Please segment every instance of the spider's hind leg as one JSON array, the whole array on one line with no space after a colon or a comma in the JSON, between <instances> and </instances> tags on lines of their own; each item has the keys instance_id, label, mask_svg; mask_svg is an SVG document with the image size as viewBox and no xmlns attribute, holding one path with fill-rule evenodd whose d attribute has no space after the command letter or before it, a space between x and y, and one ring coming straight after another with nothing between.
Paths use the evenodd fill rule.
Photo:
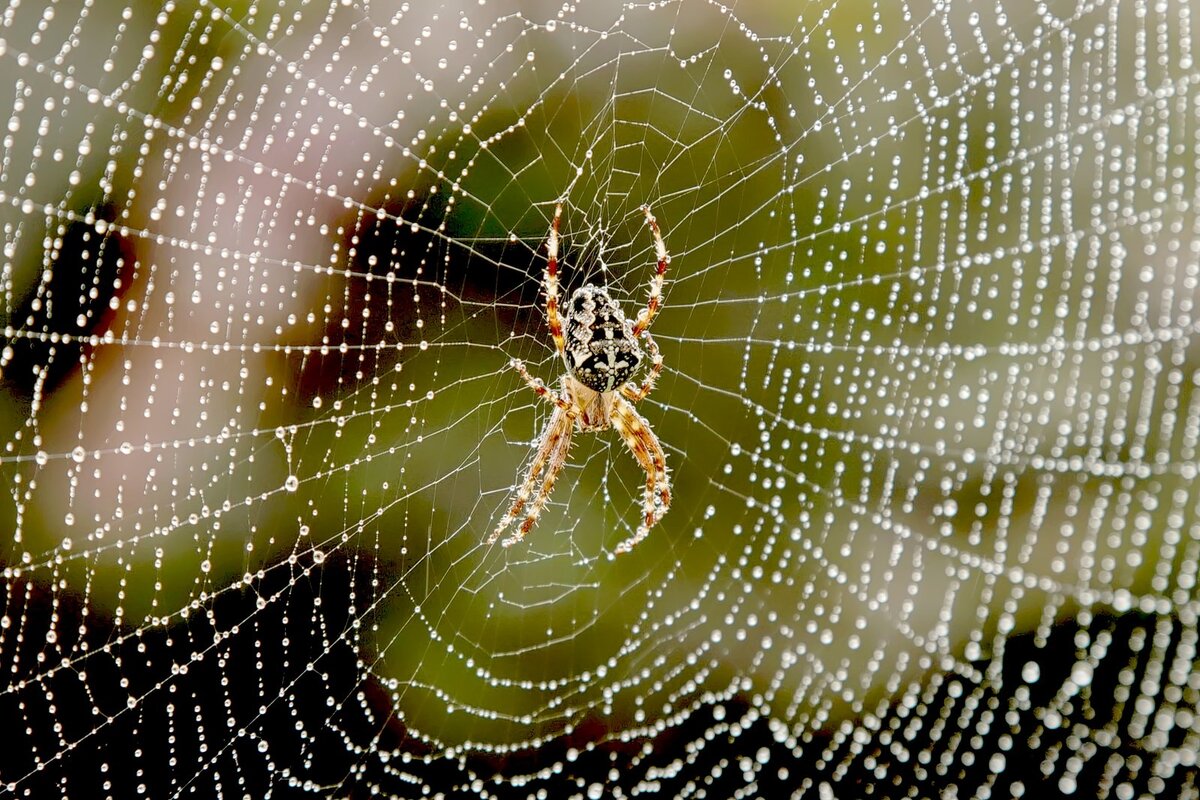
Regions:
<instances>
[{"instance_id":1,"label":"spider's hind leg","mask_svg":"<svg viewBox=\"0 0 1200 800\"><path fill-rule=\"evenodd\" d=\"M629 402L636 405L650 393L663 369L663 358L655 341L647 330L643 334L647 341L647 350L651 358L651 369L641 386L637 387L632 383L627 383L621 386L620 392Z\"/></svg>"},{"instance_id":2,"label":"spider's hind leg","mask_svg":"<svg viewBox=\"0 0 1200 800\"><path fill-rule=\"evenodd\" d=\"M544 276L544 287L546 294L546 307L547 323L554 341L557 352L560 356L565 352L565 345L562 324L558 309L558 260L559 226L563 208L560 202L556 206L547 243L547 264Z\"/></svg>"},{"instance_id":3,"label":"spider's hind leg","mask_svg":"<svg viewBox=\"0 0 1200 800\"><path fill-rule=\"evenodd\" d=\"M662 304L662 291L666 272L670 259L658 225L649 205L644 205L643 210L647 223L651 230L653 236L657 262L656 271L651 281L648 303L646 308L640 311L633 327L633 334L636 338L651 325Z\"/></svg>"}]
</instances>

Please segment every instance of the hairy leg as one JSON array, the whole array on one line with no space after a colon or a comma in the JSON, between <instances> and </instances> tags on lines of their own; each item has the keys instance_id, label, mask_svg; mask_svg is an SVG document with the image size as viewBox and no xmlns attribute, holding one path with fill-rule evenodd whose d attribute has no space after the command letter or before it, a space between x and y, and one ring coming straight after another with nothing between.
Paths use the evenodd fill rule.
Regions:
<instances>
[{"instance_id":1,"label":"hairy leg","mask_svg":"<svg viewBox=\"0 0 1200 800\"><path fill-rule=\"evenodd\" d=\"M637 404L649 394L663 369L663 359L656 343L647 330L644 334L647 341L647 349L651 357L652 367L646 378L640 387L635 387L633 383L625 383L620 390L622 395L632 403Z\"/></svg>"},{"instance_id":2,"label":"hairy leg","mask_svg":"<svg viewBox=\"0 0 1200 800\"><path fill-rule=\"evenodd\" d=\"M530 499L532 491L552 454L556 452L564 435L569 438L574 423L563 408L556 408L540 435L538 446L524 481L517 491L511 506L487 540L488 545L494 543L507 528L519 515Z\"/></svg>"},{"instance_id":3,"label":"hairy leg","mask_svg":"<svg viewBox=\"0 0 1200 800\"><path fill-rule=\"evenodd\" d=\"M548 401L567 412L573 419L574 415L571 411L571 407L567 400L554 391L545 386L541 379L533 377L528 371L523 362L518 359L511 359L510 366L518 371L531 390Z\"/></svg>"},{"instance_id":4,"label":"hairy leg","mask_svg":"<svg viewBox=\"0 0 1200 800\"><path fill-rule=\"evenodd\" d=\"M646 482L643 501L643 523L638 530L647 529L656 522L658 517L655 502L657 483L656 470L640 433L634 433L628 416L618 412L613 418L613 425L631 453L646 475Z\"/></svg>"},{"instance_id":5,"label":"hairy leg","mask_svg":"<svg viewBox=\"0 0 1200 800\"><path fill-rule=\"evenodd\" d=\"M614 423L630 451L648 473L647 491L649 496L644 521L635 534L618 545L615 552L620 553L628 552L638 543L648 536L650 527L660 521L669 508L671 497L665 462L665 453L659 441L647 423L626 399L618 398L614 407ZM653 501L657 493L658 507Z\"/></svg>"},{"instance_id":6,"label":"hairy leg","mask_svg":"<svg viewBox=\"0 0 1200 800\"><path fill-rule=\"evenodd\" d=\"M647 205L642 207L647 222L653 235L657 262L656 272L651 281L648 306L640 312L633 327L633 333L636 338L649 327L661 307L661 297L665 273L670 260L658 226L650 207Z\"/></svg>"},{"instance_id":7,"label":"hairy leg","mask_svg":"<svg viewBox=\"0 0 1200 800\"><path fill-rule=\"evenodd\" d=\"M556 206L547 243L547 252L548 256L544 282L547 299L546 304L547 321L559 356L563 356L565 348L562 325L558 312L558 281L557 277L558 259L559 227L562 210L562 203Z\"/></svg>"},{"instance_id":8,"label":"hairy leg","mask_svg":"<svg viewBox=\"0 0 1200 800\"><path fill-rule=\"evenodd\" d=\"M502 546L509 547L521 541L536 523L549 497L551 491L562 468L566 462L573 430L573 424L569 418L561 426L561 431L556 432L554 447L549 453L545 469L545 477L538 493L534 499L522 524L512 535L501 542Z\"/></svg>"}]
</instances>

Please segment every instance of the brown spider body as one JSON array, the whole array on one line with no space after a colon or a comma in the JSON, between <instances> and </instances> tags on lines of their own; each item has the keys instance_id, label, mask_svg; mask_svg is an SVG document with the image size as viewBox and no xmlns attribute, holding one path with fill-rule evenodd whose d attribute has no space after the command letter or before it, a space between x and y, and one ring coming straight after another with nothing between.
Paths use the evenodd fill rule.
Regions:
<instances>
[{"instance_id":1,"label":"brown spider body","mask_svg":"<svg viewBox=\"0 0 1200 800\"><path fill-rule=\"evenodd\" d=\"M632 375L643 358L643 354L621 309L603 288L587 285L577 290L569 300L564 359L569 372L579 383L596 392L610 393L617 389Z\"/></svg>"},{"instance_id":2,"label":"brown spider body","mask_svg":"<svg viewBox=\"0 0 1200 800\"><path fill-rule=\"evenodd\" d=\"M514 359L512 363L533 391L556 406L540 436L524 481L518 489L510 507L487 541L492 544L525 511L524 521L501 545L507 547L521 540L536 523L567 455L574 430L593 432L615 428L647 477L643 503L643 521L634 535L617 545L615 553L627 552L648 535L650 528L665 515L671 500L663 447L634 406L649 394L664 362L648 329L661 306L661 292L669 258L655 219L647 206L642 209L654 237L657 267L650 289L649 302L632 324L606 290L589 284L575 291L567 304L565 329L559 317L557 272L558 228L563 206L557 205L547 244L548 255L545 279L547 321L557 350L567 368L558 394L530 375L522 362ZM640 387L628 382L648 354L653 366ZM646 352L637 341L643 336L646 340Z\"/></svg>"},{"instance_id":3,"label":"brown spider body","mask_svg":"<svg viewBox=\"0 0 1200 800\"><path fill-rule=\"evenodd\" d=\"M602 392L592 389L571 375L564 375L561 379L562 397L577 410L577 415L573 420L578 431L593 432L607 430L612 427L618 393L614 391Z\"/></svg>"}]
</instances>

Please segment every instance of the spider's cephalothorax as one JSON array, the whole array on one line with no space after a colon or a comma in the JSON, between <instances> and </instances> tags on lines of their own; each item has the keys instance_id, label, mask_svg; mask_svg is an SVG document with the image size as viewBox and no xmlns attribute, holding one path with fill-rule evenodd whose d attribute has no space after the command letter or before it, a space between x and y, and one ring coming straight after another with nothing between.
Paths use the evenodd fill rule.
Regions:
<instances>
[{"instance_id":1,"label":"spider's cephalothorax","mask_svg":"<svg viewBox=\"0 0 1200 800\"><path fill-rule=\"evenodd\" d=\"M572 296L567 306L565 359L568 369L573 377L592 390L599 392L612 392L630 378L643 358L642 352L622 311L606 290L589 284L577 290Z\"/></svg>"},{"instance_id":2,"label":"spider's cephalothorax","mask_svg":"<svg viewBox=\"0 0 1200 800\"><path fill-rule=\"evenodd\" d=\"M557 270L559 223L563 206L557 205L547 243L548 254L545 281L547 321L558 353L563 357L568 372L561 378L561 393L553 391L531 375L518 359L511 363L533 390L556 407L538 439L533 459L509 509L487 541L492 544L525 511L524 521L502 544L507 547L521 540L536 522L568 454L573 431L599 431L615 428L647 477L643 505L643 520L635 534L615 547L617 553L627 552L649 534L649 529L665 515L671 500L663 446L634 406L648 395L663 367L663 359L648 330L661 305L662 288L669 259L658 225L648 206L642 208L654 238L657 268L651 281L648 304L631 324L605 289L588 284L574 292L567 305L565 333L559 316ZM637 341L644 337L652 367L640 387L628 381L646 356Z\"/></svg>"}]
</instances>

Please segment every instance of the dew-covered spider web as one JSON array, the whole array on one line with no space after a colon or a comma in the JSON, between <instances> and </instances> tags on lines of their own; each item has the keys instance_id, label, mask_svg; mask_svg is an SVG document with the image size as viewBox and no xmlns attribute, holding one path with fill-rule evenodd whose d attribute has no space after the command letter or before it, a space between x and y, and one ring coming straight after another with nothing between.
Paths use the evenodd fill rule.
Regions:
<instances>
[{"instance_id":1,"label":"dew-covered spider web","mask_svg":"<svg viewBox=\"0 0 1200 800\"><path fill-rule=\"evenodd\" d=\"M443 797L1196 797L1199 793L1200 348L1200 66L1194 60L1200 12L1184 0L883 0L571 2L336 0L0 0L0 382L0 721L0 797ZM646 476L615 431L579 432L536 527L513 548L485 544L527 472L551 411L508 364L515 358L555 389L565 369L547 330L543 278L550 218L562 202L561 296L587 283L606 286L630 318L645 306L656 253L641 207L651 205L671 256L662 310L651 329L667 366L639 410L665 447L674 500L633 553L614 552L640 525Z\"/></svg>"}]
</instances>

